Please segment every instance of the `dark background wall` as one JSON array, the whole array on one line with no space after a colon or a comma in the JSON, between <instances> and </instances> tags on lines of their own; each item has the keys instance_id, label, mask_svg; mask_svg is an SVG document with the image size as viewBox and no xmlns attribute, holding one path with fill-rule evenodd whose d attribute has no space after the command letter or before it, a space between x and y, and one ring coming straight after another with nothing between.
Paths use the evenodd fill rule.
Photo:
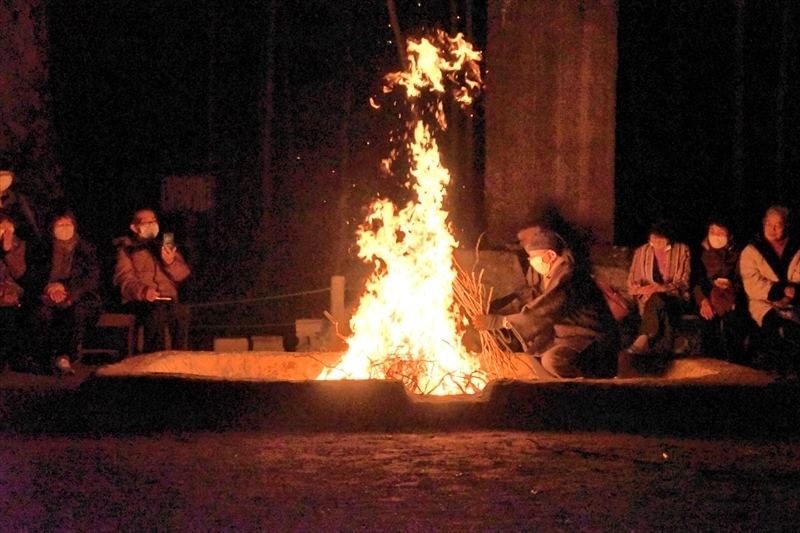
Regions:
<instances>
[{"instance_id":1,"label":"dark background wall","mask_svg":"<svg viewBox=\"0 0 800 533\"><path fill-rule=\"evenodd\" d=\"M48 56L49 39L45 0L28 0L0 3L0 168L13 168L22 176L27 175L36 176L35 182L25 183L25 179L16 185L31 197L45 199L52 194L59 194L63 191L58 178L58 164L54 156L54 130L50 105Z\"/></svg>"},{"instance_id":2,"label":"dark background wall","mask_svg":"<svg viewBox=\"0 0 800 533\"><path fill-rule=\"evenodd\" d=\"M783 202L797 209L800 162L800 77L798 57L800 10L797 2L778 0L773 1L687 2L619 2L619 68L617 88L617 134L615 195L617 204L615 214L616 241L623 244L643 242L648 222L661 217L674 220L681 238L698 243L707 214L717 212L730 217L741 241L746 241L757 229L765 208L774 202Z\"/></svg>"},{"instance_id":3,"label":"dark background wall","mask_svg":"<svg viewBox=\"0 0 800 533\"><path fill-rule=\"evenodd\" d=\"M3 144L1 158L25 170L21 178L31 189L66 195L75 205L85 231L109 254L111 238L124 232L132 210L142 204L158 205L161 180L168 175L214 175L214 209L204 213L176 213L166 216L165 225L176 229L197 268L186 294L198 301L230 296L261 294L324 286L331 274L346 267L362 207L378 194L402 200L402 181L379 173L379 161L389 153L391 132L403 127L386 99L380 111L370 108L369 96L381 99L380 78L400 65L384 1L312 0L301 2L243 0L233 3L210 0L15 0L1 5L13 28L21 5L37 5L33 18L45 21L47 81L40 111L51 115L58 187L51 187L35 164L40 159L29 145ZM799 137L797 26L800 7L790 0L700 3L687 0L619 2L614 159L613 238L618 245L643 243L646 225L657 216L675 219L682 239L696 242L708 211L721 209L735 216L741 240L755 231L764 208L773 200L795 205L798 197ZM460 134L443 142L444 161L455 170L450 207L457 237L469 246L490 221L484 200L485 146L505 140L485 137L483 101L477 102L472 120L456 119ZM468 31L479 49L486 50L489 69L493 61L486 0L396 1L400 26L407 35L420 35L434 27ZM516 82L488 71L485 96ZM267 130L271 139L265 173L262 140ZM573 215L583 224L594 215L581 206ZM495 1L493 9L512 9L523 1ZM519 45L537 37L520 28ZM4 98L17 93L13 85L4 86ZM555 84L546 91L573 91ZM589 11L594 2L576 2ZM600 195L610 196L606 180ZM598 66L610 58L595 57Z\"/></svg>"},{"instance_id":4,"label":"dark background wall","mask_svg":"<svg viewBox=\"0 0 800 533\"><path fill-rule=\"evenodd\" d=\"M225 292L292 290L325 284L354 240L355 226L362 221L360 209L377 195L394 195L406 179L390 180L379 172L380 160L388 155L390 133L402 127L381 95L381 78L400 66L385 2L274 2L274 23L269 19L271 3L251 0L232 3L209 0L166 0L103 2L87 0L53 1L50 6L53 105L67 194L73 199L100 243L126 230L129 215L138 205L158 205L160 180L165 176L210 173L216 177L215 210L200 217L213 217L198 257L211 252L225 270L239 273L238 280L225 280ZM414 3L397 2L402 29L419 36L436 26L449 25L451 2ZM269 184L266 197L261 193L264 178L261 139L267 120L272 140L266 173ZM269 82L272 88L270 117L264 107L264 93ZM378 112L369 105L371 95L387 106ZM264 232L260 225L266 214L272 223ZM265 278L252 275L256 269L273 273ZM198 297L213 296L207 287L198 291ZM270 53L274 65L270 73L265 65ZM316 267L306 268L310 256Z\"/></svg>"},{"instance_id":5,"label":"dark background wall","mask_svg":"<svg viewBox=\"0 0 800 533\"><path fill-rule=\"evenodd\" d=\"M545 0L534 2L498 1L489 2L489 32L487 45L486 142L486 162L485 183L489 242L496 247L514 241L517 230L536 220L548 208L556 208L565 219L591 231L600 242L612 242L614 237L614 179L615 93L617 54L616 6L614 1Z\"/></svg>"}]
</instances>

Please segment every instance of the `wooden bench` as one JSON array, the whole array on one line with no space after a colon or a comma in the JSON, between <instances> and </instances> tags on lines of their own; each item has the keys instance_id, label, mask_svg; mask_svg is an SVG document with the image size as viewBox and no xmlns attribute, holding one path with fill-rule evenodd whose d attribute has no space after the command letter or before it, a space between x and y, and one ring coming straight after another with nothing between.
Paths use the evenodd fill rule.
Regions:
<instances>
[{"instance_id":1,"label":"wooden bench","mask_svg":"<svg viewBox=\"0 0 800 533\"><path fill-rule=\"evenodd\" d=\"M113 328L126 329L126 348L127 352L126 357L131 357L134 353L135 331L135 316L131 314L113 313L102 313L99 318L94 328ZM123 355L118 348L86 348L82 344L78 346L77 355L79 361L85 354L103 354L115 356L122 358Z\"/></svg>"}]
</instances>

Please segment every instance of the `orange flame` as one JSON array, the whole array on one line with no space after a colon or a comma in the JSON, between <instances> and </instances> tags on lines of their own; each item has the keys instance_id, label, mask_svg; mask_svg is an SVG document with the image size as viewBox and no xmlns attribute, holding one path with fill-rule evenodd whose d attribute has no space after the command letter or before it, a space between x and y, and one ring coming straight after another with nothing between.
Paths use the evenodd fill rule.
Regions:
<instances>
[{"instance_id":1,"label":"orange flame","mask_svg":"<svg viewBox=\"0 0 800 533\"><path fill-rule=\"evenodd\" d=\"M427 394L473 393L483 389L487 374L481 370L479 361L461 346L459 329L463 318L454 301L453 284L456 274L451 253L458 245L446 221L448 213L442 208L450 178L449 172L441 164L437 143L427 125L419 117L409 125L410 176L408 186L413 188L418 198L400 210L388 200L377 200L371 206L366 222L358 232L359 258L379 265L368 281L357 310L350 323L353 334L348 340L348 350L336 367L323 372L318 379L401 379L409 391ZM442 102L447 80L459 85L453 95L463 104L471 102L471 93L480 86L480 75L476 63L482 57L460 34L452 39L441 31L433 40L408 41L408 70L386 76L386 93L397 85L403 87L415 116L425 112L416 105L422 93L434 94L435 102L431 109L441 127L446 127ZM383 162L388 170L398 152ZM463 71L463 86L457 81Z\"/></svg>"}]
</instances>

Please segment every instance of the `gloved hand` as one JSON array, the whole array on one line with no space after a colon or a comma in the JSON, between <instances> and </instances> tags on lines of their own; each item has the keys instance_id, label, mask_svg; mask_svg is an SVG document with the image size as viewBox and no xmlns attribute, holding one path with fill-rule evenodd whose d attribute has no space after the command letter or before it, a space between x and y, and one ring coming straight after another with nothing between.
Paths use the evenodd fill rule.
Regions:
<instances>
[{"instance_id":1,"label":"gloved hand","mask_svg":"<svg viewBox=\"0 0 800 533\"><path fill-rule=\"evenodd\" d=\"M479 330L498 330L503 328L504 316L496 314L477 315L473 320L474 327Z\"/></svg>"},{"instance_id":2,"label":"gloved hand","mask_svg":"<svg viewBox=\"0 0 800 533\"><path fill-rule=\"evenodd\" d=\"M468 326L462 336L461 341L463 347L467 349L468 352L475 354L480 354L482 350L482 343L480 334L476 328Z\"/></svg>"}]
</instances>

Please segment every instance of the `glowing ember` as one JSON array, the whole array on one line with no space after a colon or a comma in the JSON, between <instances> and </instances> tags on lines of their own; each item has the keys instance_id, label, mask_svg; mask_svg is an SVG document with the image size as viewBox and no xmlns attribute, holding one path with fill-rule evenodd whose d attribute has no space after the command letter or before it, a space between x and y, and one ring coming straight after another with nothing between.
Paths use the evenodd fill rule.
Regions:
<instances>
[{"instance_id":1,"label":"glowing ember","mask_svg":"<svg viewBox=\"0 0 800 533\"><path fill-rule=\"evenodd\" d=\"M456 276L451 253L458 245L450 231L442 205L450 179L448 171L441 165L438 146L423 118L423 114L432 112L441 129L446 127L442 102L447 82L458 85L453 94L459 102L469 103L471 91L480 86L480 77L476 62L482 58L460 34L452 39L440 32L433 41L425 38L408 44L409 68L405 71L386 76L386 93L398 86L403 88L415 119L408 126L407 138L410 167L409 186L418 198L399 211L389 200L378 200L372 204L366 222L358 232L359 258L376 264L376 270L368 281L357 311L350 323L353 335L348 341L348 351L337 366L322 373L319 379L401 379L409 391L428 394L475 393L483 388L487 379L477 358L470 355L460 344L461 314L454 301L453 282ZM384 162L385 168L390 169L397 152L393 152L392 157ZM427 103L421 104L423 95Z\"/></svg>"}]
</instances>

